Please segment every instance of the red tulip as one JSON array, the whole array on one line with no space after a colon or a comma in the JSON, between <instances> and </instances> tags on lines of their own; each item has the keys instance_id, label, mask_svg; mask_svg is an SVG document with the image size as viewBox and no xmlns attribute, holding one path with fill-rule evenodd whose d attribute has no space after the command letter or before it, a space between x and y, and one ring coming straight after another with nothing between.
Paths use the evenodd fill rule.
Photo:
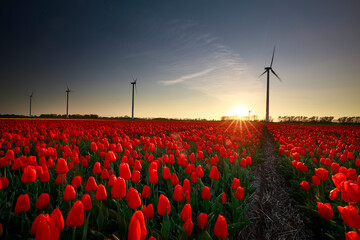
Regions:
<instances>
[{"instance_id":1,"label":"red tulip","mask_svg":"<svg viewBox=\"0 0 360 240\"><path fill-rule=\"evenodd\" d=\"M351 181L353 180L349 180L347 181L343 181L340 185L341 196L344 201L352 203L355 203L360 201L360 188L357 182Z\"/></svg>"},{"instance_id":2,"label":"red tulip","mask_svg":"<svg viewBox=\"0 0 360 240\"><path fill-rule=\"evenodd\" d=\"M119 173L120 177L121 177L126 180L130 179L131 177L131 173L129 167L130 166L126 163L121 163L119 167Z\"/></svg>"},{"instance_id":3,"label":"red tulip","mask_svg":"<svg viewBox=\"0 0 360 240\"><path fill-rule=\"evenodd\" d=\"M204 174L203 169L201 165L198 165L196 169L196 177L198 177L203 178L204 176Z\"/></svg>"},{"instance_id":4,"label":"red tulip","mask_svg":"<svg viewBox=\"0 0 360 240\"><path fill-rule=\"evenodd\" d=\"M7 151L5 157L6 160L9 161L14 161L15 159L15 155L14 151L10 149L10 150Z\"/></svg>"},{"instance_id":5,"label":"red tulip","mask_svg":"<svg viewBox=\"0 0 360 240\"><path fill-rule=\"evenodd\" d=\"M150 187L148 185L144 185L143 189L142 190L142 197L146 199L146 198L150 197L151 191Z\"/></svg>"},{"instance_id":6,"label":"red tulip","mask_svg":"<svg viewBox=\"0 0 360 240\"><path fill-rule=\"evenodd\" d=\"M214 232L215 236L220 237L218 238L225 239L227 237L228 233L227 223L226 220L223 216L219 214L216 222L214 228Z\"/></svg>"},{"instance_id":7,"label":"red tulip","mask_svg":"<svg viewBox=\"0 0 360 240\"><path fill-rule=\"evenodd\" d=\"M141 206L141 200L139 196L138 191L132 187L130 187L127 194L126 198L129 206L131 209L135 209Z\"/></svg>"},{"instance_id":8,"label":"red tulip","mask_svg":"<svg viewBox=\"0 0 360 240\"><path fill-rule=\"evenodd\" d=\"M171 184L174 186L178 184L179 184L179 180L176 173L173 173L171 179Z\"/></svg>"},{"instance_id":9,"label":"red tulip","mask_svg":"<svg viewBox=\"0 0 360 240\"><path fill-rule=\"evenodd\" d=\"M16 214L20 214L22 211L26 212L30 210L30 204L29 195L27 194L23 194L25 195L20 195L17 199L15 206L15 212Z\"/></svg>"},{"instance_id":10,"label":"red tulip","mask_svg":"<svg viewBox=\"0 0 360 240\"><path fill-rule=\"evenodd\" d=\"M191 185L189 180L185 178L183 182L183 187L182 185L183 189L184 192L189 191L190 193L191 189Z\"/></svg>"},{"instance_id":11,"label":"red tulip","mask_svg":"<svg viewBox=\"0 0 360 240\"><path fill-rule=\"evenodd\" d=\"M43 183L50 182L50 176L48 171L44 171L40 179L41 182Z\"/></svg>"},{"instance_id":12,"label":"red tulip","mask_svg":"<svg viewBox=\"0 0 360 240\"><path fill-rule=\"evenodd\" d=\"M0 179L2 186L2 188L8 188L9 186L9 182L8 178L4 176L5 177L1 177Z\"/></svg>"},{"instance_id":13,"label":"red tulip","mask_svg":"<svg viewBox=\"0 0 360 240\"><path fill-rule=\"evenodd\" d=\"M173 199L178 202L180 202L184 200L183 191L183 187L182 189L181 185L177 184L174 189L173 195Z\"/></svg>"},{"instance_id":14,"label":"red tulip","mask_svg":"<svg viewBox=\"0 0 360 240\"><path fill-rule=\"evenodd\" d=\"M74 200L76 196L76 193L74 187L71 185L67 185L64 192L63 196L64 200L69 201Z\"/></svg>"},{"instance_id":15,"label":"red tulip","mask_svg":"<svg viewBox=\"0 0 360 240\"><path fill-rule=\"evenodd\" d=\"M36 178L41 178L42 174L43 174L43 170L41 166L36 166Z\"/></svg>"},{"instance_id":16,"label":"red tulip","mask_svg":"<svg viewBox=\"0 0 360 240\"><path fill-rule=\"evenodd\" d=\"M97 189L97 185L95 180L94 177L90 176L87 181L86 187L86 191L89 192L95 191Z\"/></svg>"},{"instance_id":17,"label":"red tulip","mask_svg":"<svg viewBox=\"0 0 360 240\"><path fill-rule=\"evenodd\" d=\"M353 231L348 231L350 232L345 232L345 234L346 240L360 240L360 237L357 232Z\"/></svg>"},{"instance_id":18,"label":"red tulip","mask_svg":"<svg viewBox=\"0 0 360 240\"><path fill-rule=\"evenodd\" d=\"M237 199L242 200L244 197L244 188L240 187L238 187L235 192L234 195Z\"/></svg>"},{"instance_id":19,"label":"red tulip","mask_svg":"<svg viewBox=\"0 0 360 240\"><path fill-rule=\"evenodd\" d=\"M338 190L339 188L340 190L340 184L345 181L347 180L347 178L345 174L341 173L338 173L332 176L332 178L333 182Z\"/></svg>"},{"instance_id":20,"label":"red tulip","mask_svg":"<svg viewBox=\"0 0 360 240\"><path fill-rule=\"evenodd\" d=\"M64 228L64 220L63 216L61 212L58 208L55 208L51 214L52 215L50 215L52 219L53 219L56 226L59 232L61 232Z\"/></svg>"},{"instance_id":21,"label":"red tulip","mask_svg":"<svg viewBox=\"0 0 360 240\"><path fill-rule=\"evenodd\" d=\"M169 168L165 166L163 166L163 169L162 176L164 180L170 180L171 178L171 174Z\"/></svg>"},{"instance_id":22,"label":"red tulip","mask_svg":"<svg viewBox=\"0 0 360 240\"><path fill-rule=\"evenodd\" d=\"M68 168L67 164L64 158L59 158L57 162L56 171L57 174L65 174L69 171Z\"/></svg>"},{"instance_id":23,"label":"red tulip","mask_svg":"<svg viewBox=\"0 0 360 240\"><path fill-rule=\"evenodd\" d=\"M315 185L320 185L321 184L320 179L316 176L312 176L312 183Z\"/></svg>"},{"instance_id":24,"label":"red tulip","mask_svg":"<svg viewBox=\"0 0 360 240\"><path fill-rule=\"evenodd\" d=\"M149 182L152 183L157 183L158 181L158 176L157 171L158 170L155 169L151 170L149 178Z\"/></svg>"},{"instance_id":25,"label":"red tulip","mask_svg":"<svg viewBox=\"0 0 360 240\"><path fill-rule=\"evenodd\" d=\"M107 193L105 188L104 185L100 184L99 183L96 193L96 199L99 201L107 199Z\"/></svg>"},{"instance_id":26,"label":"red tulip","mask_svg":"<svg viewBox=\"0 0 360 240\"><path fill-rule=\"evenodd\" d=\"M185 232L188 237L191 235L193 228L193 223L191 219L192 218L188 218L183 225L183 228Z\"/></svg>"},{"instance_id":27,"label":"red tulip","mask_svg":"<svg viewBox=\"0 0 360 240\"><path fill-rule=\"evenodd\" d=\"M211 179L215 180L219 180L220 176L218 170L219 169L215 166L212 166L212 168L210 172L210 175L209 175Z\"/></svg>"},{"instance_id":28,"label":"red tulip","mask_svg":"<svg viewBox=\"0 0 360 240\"><path fill-rule=\"evenodd\" d=\"M332 190L331 189L329 196L329 197L331 200L335 200L337 201L338 199L340 190L336 188Z\"/></svg>"},{"instance_id":29,"label":"red tulip","mask_svg":"<svg viewBox=\"0 0 360 240\"><path fill-rule=\"evenodd\" d=\"M238 178L234 178L232 183L231 187L233 190L238 189L236 188L240 186L240 180Z\"/></svg>"},{"instance_id":30,"label":"red tulip","mask_svg":"<svg viewBox=\"0 0 360 240\"><path fill-rule=\"evenodd\" d=\"M167 197L162 194L161 194L159 198L159 199L157 207L157 211L160 216L164 216L165 214L166 211L168 216L169 214L170 216L171 208L170 203Z\"/></svg>"},{"instance_id":31,"label":"red tulip","mask_svg":"<svg viewBox=\"0 0 360 240\"><path fill-rule=\"evenodd\" d=\"M356 208L352 206L348 206L344 207L339 206L337 207L345 224L350 227L352 228L359 229L360 227L360 217Z\"/></svg>"},{"instance_id":32,"label":"red tulip","mask_svg":"<svg viewBox=\"0 0 360 240\"><path fill-rule=\"evenodd\" d=\"M100 162L95 162L94 166L93 167L93 171L91 171L95 174L100 174L101 172L101 166Z\"/></svg>"},{"instance_id":33,"label":"red tulip","mask_svg":"<svg viewBox=\"0 0 360 240\"><path fill-rule=\"evenodd\" d=\"M58 174L58 175L55 181L56 184L65 184L66 176L66 174Z\"/></svg>"},{"instance_id":34,"label":"red tulip","mask_svg":"<svg viewBox=\"0 0 360 240\"><path fill-rule=\"evenodd\" d=\"M126 195L126 184L124 179L120 177L119 177L114 180L114 184L112 189L111 192L112 197L116 199L124 198Z\"/></svg>"},{"instance_id":35,"label":"red tulip","mask_svg":"<svg viewBox=\"0 0 360 240\"><path fill-rule=\"evenodd\" d=\"M84 211L90 211L92 208L92 202L91 198L89 194L84 194L82 197L81 201L82 201L84 209Z\"/></svg>"},{"instance_id":36,"label":"red tulip","mask_svg":"<svg viewBox=\"0 0 360 240\"><path fill-rule=\"evenodd\" d=\"M30 166L25 167L23 173L21 177L21 181L24 183L31 183L35 181L36 179L36 170L34 166L28 165Z\"/></svg>"},{"instance_id":37,"label":"red tulip","mask_svg":"<svg viewBox=\"0 0 360 240\"><path fill-rule=\"evenodd\" d=\"M322 168L316 168L315 171L315 173L319 180L320 180L324 181L328 179L328 171L326 169Z\"/></svg>"},{"instance_id":38,"label":"red tulip","mask_svg":"<svg viewBox=\"0 0 360 240\"><path fill-rule=\"evenodd\" d=\"M184 222L188 219L192 217L192 211L191 206L190 204L186 204L183 208L180 215L183 222L184 220Z\"/></svg>"},{"instance_id":39,"label":"red tulip","mask_svg":"<svg viewBox=\"0 0 360 240\"><path fill-rule=\"evenodd\" d=\"M145 219L149 220L152 219L153 219L154 215L154 211L153 206L154 205L150 204L147 206L144 205L143 207L143 211L142 209Z\"/></svg>"},{"instance_id":40,"label":"red tulip","mask_svg":"<svg viewBox=\"0 0 360 240\"><path fill-rule=\"evenodd\" d=\"M116 157L115 152L111 151L109 151L106 153L105 160L108 160L110 162L114 162L116 161Z\"/></svg>"},{"instance_id":41,"label":"red tulip","mask_svg":"<svg viewBox=\"0 0 360 240\"><path fill-rule=\"evenodd\" d=\"M42 213L35 218L31 228L31 233L35 236L35 240L45 240L52 239L56 240L59 239L59 231L56 226L53 219L47 214L43 215Z\"/></svg>"},{"instance_id":42,"label":"red tulip","mask_svg":"<svg viewBox=\"0 0 360 240\"><path fill-rule=\"evenodd\" d=\"M66 221L66 225L70 227L78 227L82 225L84 221L84 210L83 203L79 200L73 204L73 205L67 217Z\"/></svg>"},{"instance_id":43,"label":"red tulip","mask_svg":"<svg viewBox=\"0 0 360 240\"><path fill-rule=\"evenodd\" d=\"M226 194L224 191L221 195L221 197L219 201L221 202L219 203L225 204L227 200L226 195Z\"/></svg>"},{"instance_id":44,"label":"red tulip","mask_svg":"<svg viewBox=\"0 0 360 240\"><path fill-rule=\"evenodd\" d=\"M131 176L131 181L135 183L139 182L141 177L141 175L139 171L138 170L134 170Z\"/></svg>"},{"instance_id":45,"label":"red tulip","mask_svg":"<svg viewBox=\"0 0 360 240\"><path fill-rule=\"evenodd\" d=\"M95 142L91 142L90 147L91 147L91 151L95 152L96 150L97 152L98 148Z\"/></svg>"},{"instance_id":46,"label":"red tulip","mask_svg":"<svg viewBox=\"0 0 360 240\"><path fill-rule=\"evenodd\" d=\"M334 215L331 205L328 203L324 203L326 204L319 202L317 202L318 212L321 217L327 220L332 219Z\"/></svg>"},{"instance_id":47,"label":"red tulip","mask_svg":"<svg viewBox=\"0 0 360 240\"><path fill-rule=\"evenodd\" d=\"M331 165L331 169L333 173L338 173L339 171L340 165L337 163L333 162Z\"/></svg>"},{"instance_id":48,"label":"red tulip","mask_svg":"<svg viewBox=\"0 0 360 240\"><path fill-rule=\"evenodd\" d=\"M74 188L79 188L81 185L82 180L81 176L75 176L72 181L71 184Z\"/></svg>"},{"instance_id":49,"label":"red tulip","mask_svg":"<svg viewBox=\"0 0 360 240\"><path fill-rule=\"evenodd\" d=\"M206 229L206 228L208 224L208 217L206 213L202 213L200 214L199 215L197 220L197 224L199 228L203 230Z\"/></svg>"},{"instance_id":50,"label":"red tulip","mask_svg":"<svg viewBox=\"0 0 360 240\"><path fill-rule=\"evenodd\" d=\"M306 181L302 181L300 184L301 189L304 191L309 191L310 190L310 186L308 182Z\"/></svg>"},{"instance_id":51,"label":"red tulip","mask_svg":"<svg viewBox=\"0 0 360 240\"><path fill-rule=\"evenodd\" d=\"M47 193L42 193L38 198L36 203L35 206L38 209L42 209L47 207L49 203L49 194Z\"/></svg>"},{"instance_id":52,"label":"red tulip","mask_svg":"<svg viewBox=\"0 0 360 240\"><path fill-rule=\"evenodd\" d=\"M142 212L138 210L133 215L130 221L129 227L128 230L128 240L144 240L146 239L147 231L145 223L144 216Z\"/></svg>"},{"instance_id":53,"label":"red tulip","mask_svg":"<svg viewBox=\"0 0 360 240\"><path fill-rule=\"evenodd\" d=\"M211 198L211 192L209 187L205 186L202 191L201 194L202 199L206 200L210 200Z\"/></svg>"}]
</instances>

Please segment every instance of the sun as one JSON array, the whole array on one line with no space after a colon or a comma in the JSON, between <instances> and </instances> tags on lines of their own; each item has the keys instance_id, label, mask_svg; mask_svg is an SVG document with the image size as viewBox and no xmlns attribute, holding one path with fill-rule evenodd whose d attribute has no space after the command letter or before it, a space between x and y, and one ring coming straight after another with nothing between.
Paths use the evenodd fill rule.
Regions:
<instances>
[{"instance_id":1,"label":"sun","mask_svg":"<svg viewBox=\"0 0 360 240\"><path fill-rule=\"evenodd\" d=\"M234 107L229 110L228 115L229 116L238 116L236 117L241 118L249 115L248 108L245 106L242 105L238 105Z\"/></svg>"}]
</instances>

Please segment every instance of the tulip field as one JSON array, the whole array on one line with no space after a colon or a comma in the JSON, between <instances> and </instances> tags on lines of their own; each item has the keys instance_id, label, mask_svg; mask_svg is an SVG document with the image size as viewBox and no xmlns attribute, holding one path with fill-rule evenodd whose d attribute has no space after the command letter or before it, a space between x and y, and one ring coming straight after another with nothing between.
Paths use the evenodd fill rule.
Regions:
<instances>
[{"instance_id":1,"label":"tulip field","mask_svg":"<svg viewBox=\"0 0 360 240\"><path fill-rule=\"evenodd\" d=\"M309 219L312 230L323 238L334 239L360 239L359 235L360 225L359 205L360 199L360 158L359 154L360 148L360 127L340 126L322 126L279 124L268 124L267 126L278 145L280 154L282 158L282 171L285 175L287 179L291 179L291 184L294 190L293 197L300 203L299 207L305 212Z\"/></svg>"},{"instance_id":2,"label":"tulip field","mask_svg":"<svg viewBox=\"0 0 360 240\"><path fill-rule=\"evenodd\" d=\"M263 124L259 123L180 121L129 121L0 119L0 239L186 239L237 239L238 232L249 223L247 212L249 206L247 200L255 188L250 186L252 179L252 164L257 158ZM317 194L308 197L309 201L315 198L324 205L319 206L321 216L331 219L342 226L341 217L332 217L332 209L341 215L348 229L360 228L360 220L354 221L349 215L358 217L357 204L360 195L353 195L358 190L356 170L360 161L353 158L358 155L359 129L339 129L334 132L323 129L313 132L309 129L300 129L308 134L299 135L296 131L291 132L293 139L286 134L284 129L275 125L270 127L275 137L293 155L283 156L303 164L309 171L297 171L300 178L311 183L309 193Z\"/></svg>"}]
</instances>

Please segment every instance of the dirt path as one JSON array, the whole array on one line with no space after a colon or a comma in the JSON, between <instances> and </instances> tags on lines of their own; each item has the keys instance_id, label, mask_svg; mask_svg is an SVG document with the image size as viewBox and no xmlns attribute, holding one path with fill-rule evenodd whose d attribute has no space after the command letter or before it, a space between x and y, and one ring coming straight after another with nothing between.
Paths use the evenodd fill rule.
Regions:
<instances>
[{"instance_id":1,"label":"dirt path","mask_svg":"<svg viewBox=\"0 0 360 240\"><path fill-rule=\"evenodd\" d=\"M254 173L255 180L252 183L257 189L249 199L250 207L248 214L251 222L248 226L241 231L239 239L299 239L313 239L313 234L307 229L302 220L304 217L300 210L295 208L295 203L288 195L290 189L289 185L286 181L276 170L279 165L279 156L274 145L274 140L266 126L263 131L262 150L264 161L258 165Z\"/></svg>"}]
</instances>

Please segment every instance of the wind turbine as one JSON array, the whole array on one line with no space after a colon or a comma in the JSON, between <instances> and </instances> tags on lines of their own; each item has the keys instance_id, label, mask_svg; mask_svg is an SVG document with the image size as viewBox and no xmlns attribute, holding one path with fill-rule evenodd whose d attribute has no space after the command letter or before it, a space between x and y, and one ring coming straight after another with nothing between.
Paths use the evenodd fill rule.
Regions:
<instances>
[{"instance_id":1,"label":"wind turbine","mask_svg":"<svg viewBox=\"0 0 360 240\"><path fill-rule=\"evenodd\" d=\"M249 116L249 122L251 118L250 119L252 109L250 108L248 108Z\"/></svg>"},{"instance_id":2,"label":"wind turbine","mask_svg":"<svg viewBox=\"0 0 360 240\"><path fill-rule=\"evenodd\" d=\"M134 77L132 77L133 81L131 82L132 86L132 119L134 119L134 86L136 89L136 84L137 78L134 79Z\"/></svg>"},{"instance_id":3,"label":"wind turbine","mask_svg":"<svg viewBox=\"0 0 360 240\"><path fill-rule=\"evenodd\" d=\"M68 85L66 83L67 88L66 92L67 94L67 98L66 113L66 118L68 118L68 109L69 97L69 93L72 92L73 92L73 91L69 89Z\"/></svg>"},{"instance_id":4,"label":"wind turbine","mask_svg":"<svg viewBox=\"0 0 360 240\"><path fill-rule=\"evenodd\" d=\"M258 77L260 77L266 73L267 73L267 88L266 105L266 122L269 122L269 85L270 75L270 71L281 81L282 81L278 75L276 74L272 68L273 60L274 60L275 46L274 47L271 62L270 67L265 67L264 69L266 70Z\"/></svg>"},{"instance_id":5,"label":"wind turbine","mask_svg":"<svg viewBox=\"0 0 360 240\"><path fill-rule=\"evenodd\" d=\"M31 114L31 106L33 94L33 91L30 96L29 94L30 101L29 112L29 117L33 116Z\"/></svg>"}]
</instances>

